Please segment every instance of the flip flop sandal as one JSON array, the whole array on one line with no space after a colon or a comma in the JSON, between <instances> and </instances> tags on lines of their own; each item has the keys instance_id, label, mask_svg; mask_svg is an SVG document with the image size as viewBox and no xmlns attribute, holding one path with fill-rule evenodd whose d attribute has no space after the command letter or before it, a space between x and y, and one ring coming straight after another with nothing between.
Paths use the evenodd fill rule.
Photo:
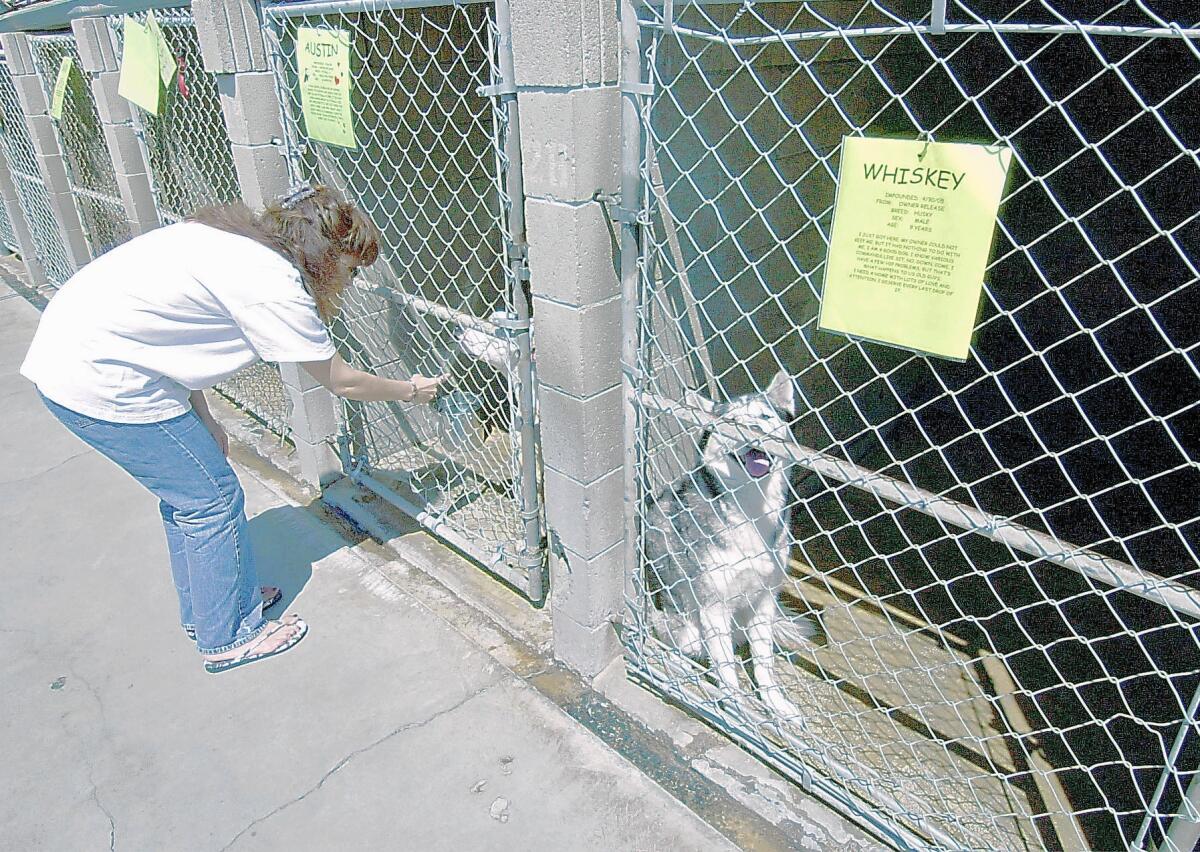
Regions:
<instances>
[{"instance_id":1,"label":"flip flop sandal","mask_svg":"<svg viewBox=\"0 0 1200 852\"><path fill-rule=\"evenodd\" d=\"M236 657L217 661L205 661L204 667L207 672L214 674L223 672L278 655L290 649L300 642L306 635L308 631L308 626L301 618L292 623L280 622L268 632L264 632L264 637L271 635L280 630L295 624L299 629L288 641L271 651L258 653L248 650ZM247 643L248 647L257 643Z\"/></svg>"},{"instance_id":2,"label":"flip flop sandal","mask_svg":"<svg viewBox=\"0 0 1200 852\"><path fill-rule=\"evenodd\" d=\"M282 600L282 591L276 587L275 594L268 599L264 598L262 602L262 609L264 612ZM195 628L191 626L184 626L183 630L190 640L195 641L196 637Z\"/></svg>"}]
</instances>

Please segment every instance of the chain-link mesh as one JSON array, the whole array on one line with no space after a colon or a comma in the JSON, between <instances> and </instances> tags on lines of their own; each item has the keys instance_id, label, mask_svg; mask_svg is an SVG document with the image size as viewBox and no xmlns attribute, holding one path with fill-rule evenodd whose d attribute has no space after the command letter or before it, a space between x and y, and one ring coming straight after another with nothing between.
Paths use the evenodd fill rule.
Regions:
<instances>
[{"instance_id":1,"label":"chain-link mesh","mask_svg":"<svg viewBox=\"0 0 1200 852\"><path fill-rule=\"evenodd\" d=\"M1200 765L1197 552L1200 541L1200 375L1198 335L1200 12L1171 19L1165 3L951 0L943 33L927 1L639 5L641 73L653 94L636 95L642 134L641 258L626 253L639 272L634 383L639 569L630 601L629 658L636 675L691 706L764 757L887 830L897 842L981 849L1178 847L1165 833ZM970 358L960 364L816 330L842 137L855 134L1008 144L1015 150ZM738 641L749 643L748 664L733 656Z\"/></svg>"},{"instance_id":2,"label":"chain-link mesh","mask_svg":"<svg viewBox=\"0 0 1200 852\"><path fill-rule=\"evenodd\" d=\"M131 233L124 204L116 181L114 168L103 134L93 95L83 70L73 36L66 34L30 35L29 40L37 71L50 100L62 61L68 57L74 62L65 92L61 119L55 123L66 165L68 178L93 258L129 239Z\"/></svg>"},{"instance_id":3,"label":"chain-link mesh","mask_svg":"<svg viewBox=\"0 0 1200 852\"><path fill-rule=\"evenodd\" d=\"M520 339L529 332L514 303L506 215L511 203L504 190L506 117L479 89L494 82L494 21L490 3L361 11L361 6L325 4L321 14L306 14L303 7L271 6L266 11L275 28L277 77L282 81L294 167L302 176L334 186L359 205L381 230L381 257L346 294L333 334L343 356L355 366L394 378L451 373L454 387L432 406L391 403L346 403L345 423L360 465L355 477L413 511L421 521L525 591L541 565L540 547L532 548L527 536L530 518L536 525L538 506L521 504L522 487L536 476L535 460L521 452L522 432L534 430L533 414L517 411L518 387L532 380L528 358L522 359ZM346 149L306 138L296 74L297 30L302 27L345 31L351 40L352 109L359 147Z\"/></svg>"},{"instance_id":4,"label":"chain-link mesh","mask_svg":"<svg viewBox=\"0 0 1200 852\"><path fill-rule=\"evenodd\" d=\"M158 116L134 107L135 123L140 131L151 172L153 189L159 215L164 223L178 222L203 206L235 201L241 196L214 74L204 70L198 38L191 11L176 9L153 12L180 68L182 81L166 87ZM122 17L110 17L109 21L119 45L123 45ZM130 16L144 25L149 12Z\"/></svg>"},{"instance_id":5,"label":"chain-link mesh","mask_svg":"<svg viewBox=\"0 0 1200 852\"><path fill-rule=\"evenodd\" d=\"M40 172L24 114L21 108L12 78L7 66L0 64L0 122L3 126L2 140L5 154L21 205L31 232L33 242L50 284L60 287L73 273L73 267L64 244L57 219L50 204L45 184Z\"/></svg>"},{"instance_id":6,"label":"chain-link mesh","mask_svg":"<svg viewBox=\"0 0 1200 852\"><path fill-rule=\"evenodd\" d=\"M166 91L157 116L131 106L150 170L152 187L159 218L166 224L178 222L203 206L240 200L240 191L215 76L204 69L199 41L191 11L180 9L153 11L177 63L177 79ZM259 362L218 385L215 389L282 437L290 432L291 406L275 363ZM123 44L122 17L108 18L119 45ZM150 12L131 16L143 24Z\"/></svg>"}]
</instances>

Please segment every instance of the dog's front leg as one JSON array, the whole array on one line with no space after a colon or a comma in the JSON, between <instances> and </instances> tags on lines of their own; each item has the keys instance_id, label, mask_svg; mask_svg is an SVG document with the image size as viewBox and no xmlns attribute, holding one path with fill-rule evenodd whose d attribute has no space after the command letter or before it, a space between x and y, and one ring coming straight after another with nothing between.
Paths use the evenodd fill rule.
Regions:
<instances>
[{"instance_id":1,"label":"dog's front leg","mask_svg":"<svg viewBox=\"0 0 1200 852\"><path fill-rule=\"evenodd\" d=\"M732 614L727 605L720 603L701 608L699 615L702 642L711 667L723 687L724 697L722 702L732 702L735 706L742 691L737 677L738 663L735 655L732 637Z\"/></svg>"},{"instance_id":2,"label":"dog's front leg","mask_svg":"<svg viewBox=\"0 0 1200 852\"><path fill-rule=\"evenodd\" d=\"M773 594L757 606L752 620L747 629L754 679L761 699L779 720L785 722L797 722L801 711L789 699L776 679L774 668L774 623L778 614L774 611L776 604Z\"/></svg>"}]
</instances>

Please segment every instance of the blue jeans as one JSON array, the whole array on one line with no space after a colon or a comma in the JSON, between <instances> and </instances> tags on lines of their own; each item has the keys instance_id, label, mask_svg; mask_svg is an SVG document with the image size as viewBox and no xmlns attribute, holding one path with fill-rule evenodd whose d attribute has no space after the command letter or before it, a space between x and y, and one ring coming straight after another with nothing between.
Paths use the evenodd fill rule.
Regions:
<instances>
[{"instance_id":1,"label":"blue jeans","mask_svg":"<svg viewBox=\"0 0 1200 852\"><path fill-rule=\"evenodd\" d=\"M221 653L252 641L265 627L260 590L244 512L244 493L236 476L208 429L193 411L156 423L134 424L109 422L71 411L42 396L45 405L72 433L125 470L159 499L183 626L195 630L198 649L205 654Z\"/></svg>"}]
</instances>

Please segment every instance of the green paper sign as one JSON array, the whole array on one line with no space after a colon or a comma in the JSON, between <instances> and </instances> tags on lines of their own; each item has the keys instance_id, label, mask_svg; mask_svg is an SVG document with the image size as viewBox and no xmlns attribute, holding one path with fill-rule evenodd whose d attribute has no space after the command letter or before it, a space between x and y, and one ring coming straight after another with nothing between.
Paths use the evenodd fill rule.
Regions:
<instances>
[{"instance_id":1,"label":"green paper sign","mask_svg":"<svg viewBox=\"0 0 1200 852\"><path fill-rule=\"evenodd\" d=\"M73 66L73 57L67 56L62 59L60 64L51 98L50 115L55 120L61 121L66 91Z\"/></svg>"},{"instance_id":2,"label":"green paper sign","mask_svg":"<svg viewBox=\"0 0 1200 852\"><path fill-rule=\"evenodd\" d=\"M842 158L819 322L819 328L958 360L966 360L979 306L984 272L992 242L1001 197L1011 159L1011 149L1002 146L848 137L843 139Z\"/></svg>"},{"instance_id":3,"label":"green paper sign","mask_svg":"<svg viewBox=\"0 0 1200 852\"><path fill-rule=\"evenodd\" d=\"M315 140L347 148L357 148L351 105L350 38L347 32L339 30L322 30L301 27L297 34L298 75L301 105L307 135Z\"/></svg>"},{"instance_id":4,"label":"green paper sign","mask_svg":"<svg viewBox=\"0 0 1200 852\"><path fill-rule=\"evenodd\" d=\"M176 62L171 49L166 40L163 32L152 12L147 17L147 28L156 43L159 73L163 86L169 88L175 79Z\"/></svg>"},{"instance_id":5,"label":"green paper sign","mask_svg":"<svg viewBox=\"0 0 1200 852\"><path fill-rule=\"evenodd\" d=\"M158 115L161 88L160 70L157 40L148 29L129 16L123 16L124 41L118 87L118 94L154 115Z\"/></svg>"}]
</instances>

